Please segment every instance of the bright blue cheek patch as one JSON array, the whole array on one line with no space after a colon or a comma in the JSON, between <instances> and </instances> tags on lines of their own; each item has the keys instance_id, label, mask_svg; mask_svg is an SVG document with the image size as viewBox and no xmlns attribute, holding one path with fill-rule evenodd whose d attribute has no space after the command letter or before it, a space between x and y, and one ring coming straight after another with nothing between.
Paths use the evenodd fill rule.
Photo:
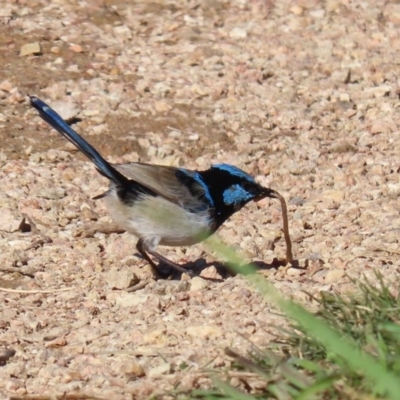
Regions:
<instances>
[{"instance_id":1,"label":"bright blue cheek patch","mask_svg":"<svg viewBox=\"0 0 400 400\"><path fill-rule=\"evenodd\" d=\"M240 186L240 185L236 184L230 187L223 192L223 199L225 204L228 205L232 205L240 203L245 202L252 199L253 197L254 196L244 189Z\"/></svg>"}]
</instances>

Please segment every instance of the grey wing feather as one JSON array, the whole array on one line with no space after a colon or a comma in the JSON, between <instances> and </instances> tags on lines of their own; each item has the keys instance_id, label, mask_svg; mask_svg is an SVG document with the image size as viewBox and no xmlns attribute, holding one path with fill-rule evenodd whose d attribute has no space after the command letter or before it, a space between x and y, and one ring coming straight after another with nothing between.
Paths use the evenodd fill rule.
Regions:
<instances>
[{"instance_id":1,"label":"grey wing feather","mask_svg":"<svg viewBox=\"0 0 400 400\"><path fill-rule=\"evenodd\" d=\"M208 208L208 204L202 200L206 191L200 184L196 186L196 197L193 196L188 187L182 184L177 178L175 174L177 169L173 167L135 163L129 163L125 164L112 164L116 169L125 176L152 190L164 198L185 208L193 210L199 210ZM193 176L196 171L185 170L189 176Z\"/></svg>"}]
</instances>

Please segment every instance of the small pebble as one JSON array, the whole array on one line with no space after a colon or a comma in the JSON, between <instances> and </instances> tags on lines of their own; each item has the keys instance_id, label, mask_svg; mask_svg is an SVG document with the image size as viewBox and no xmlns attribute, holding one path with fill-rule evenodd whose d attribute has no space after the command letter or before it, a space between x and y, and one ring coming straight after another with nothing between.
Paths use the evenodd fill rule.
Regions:
<instances>
[{"instance_id":1,"label":"small pebble","mask_svg":"<svg viewBox=\"0 0 400 400\"><path fill-rule=\"evenodd\" d=\"M23 45L20 50L20 56L35 55L40 55L42 52L42 50L39 42L33 42L35 43L31 43Z\"/></svg>"}]
</instances>

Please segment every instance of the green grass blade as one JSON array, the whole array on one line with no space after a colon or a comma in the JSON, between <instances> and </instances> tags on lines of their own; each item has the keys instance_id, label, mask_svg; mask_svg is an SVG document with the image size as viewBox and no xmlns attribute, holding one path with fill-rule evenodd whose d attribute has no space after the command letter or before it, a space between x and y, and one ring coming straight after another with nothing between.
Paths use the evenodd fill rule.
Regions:
<instances>
[{"instance_id":1,"label":"green grass blade","mask_svg":"<svg viewBox=\"0 0 400 400\"><path fill-rule=\"evenodd\" d=\"M231 385L227 383L217 379L213 379L214 383L216 387L224 393L226 399L241 400L256 400L256 398L250 395L244 393L231 386Z\"/></svg>"},{"instance_id":2,"label":"green grass blade","mask_svg":"<svg viewBox=\"0 0 400 400\"><path fill-rule=\"evenodd\" d=\"M279 294L277 290L259 275L256 274L256 269L250 265L242 265L240 258L228 247L213 237L207 241L211 247L228 260L228 263L233 271L248 276L248 280L272 303L284 311L286 315L296 321L308 334L316 339L325 347L327 352L341 357L351 367L353 371L358 371L367 377L371 382L375 382L376 393L387 396L389 399L398 400L400 391L400 379L383 365L378 362L375 358L360 349L357 343L349 338L345 338L336 330L330 327L326 322L310 313L301 306L285 298Z\"/></svg>"}]
</instances>

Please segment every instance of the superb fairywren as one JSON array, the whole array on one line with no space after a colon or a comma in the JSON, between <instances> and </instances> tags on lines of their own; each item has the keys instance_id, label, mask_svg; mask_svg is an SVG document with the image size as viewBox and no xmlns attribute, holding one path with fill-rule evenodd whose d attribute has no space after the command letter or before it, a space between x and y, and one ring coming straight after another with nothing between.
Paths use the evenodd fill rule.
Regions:
<instances>
[{"instance_id":1,"label":"superb fairywren","mask_svg":"<svg viewBox=\"0 0 400 400\"><path fill-rule=\"evenodd\" d=\"M138 163L110 164L88 143L79 135L51 108L41 100L34 96L30 96L30 103L45 121L71 142L93 162L98 172L110 180L109 190L94 199L103 198L114 221L123 229L138 236L137 250L150 264L157 274L158 268L149 255L161 262L182 272L189 272L156 252L158 245L173 246L187 246L200 242L213 233L234 213L238 211L251 200L260 200L267 197L281 199L282 205L286 206L283 199L276 191L260 186L252 176L236 167L226 164L217 164L204 171L195 171L182 168ZM284 224L285 238L288 238L286 207L284 207ZM288 257L291 262L291 252L288 245Z\"/></svg>"}]
</instances>

